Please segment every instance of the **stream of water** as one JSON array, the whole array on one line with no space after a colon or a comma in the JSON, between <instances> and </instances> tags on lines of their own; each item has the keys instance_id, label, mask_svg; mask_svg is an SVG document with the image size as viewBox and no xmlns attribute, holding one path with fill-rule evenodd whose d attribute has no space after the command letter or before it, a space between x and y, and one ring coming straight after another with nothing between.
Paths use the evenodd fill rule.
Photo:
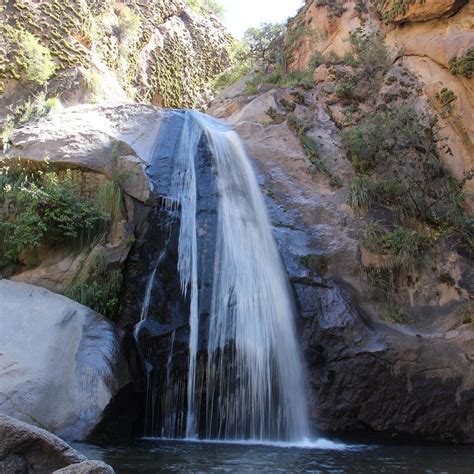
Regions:
<instances>
[{"instance_id":1,"label":"stream of water","mask_svg":"<svg viewBox=\"0 0 474 474\"><path fill-rule=\"evenodd\" d=\"M281 260L258 184L242 143L237 134L226 126L206 115L195 111L185 111L180 138L171 158L173 163L169 189L164 201L170 212L179 210L179 243L177 264L182 292L189 302L189 360L187 369L185 398L183 382L169 379L173 361L171 353L162 379L166 379L165 392L175 395L165 398L158 427L152 419L146 434L176 437L230 440L235 439L270 440L302 440L309 437L305 378L294 326L295 312L286 272ZM199 221L199 204L202 194L199 179L198 147L205 137L210 151L215 189L210 198L209 213L216 215L213 226ZM140 325L148 318L153 285L158 270L156 265L150 273L143 301ZM198 252L201 237L211 242L211 257L204 259ZM200 334L206 332L206 349L199 359ZM208 315L205 324L200 314ZM146 413L155 413L154 405ZM150 396L150 403L155 404L155 399ZM210 275L205 281L201 275Z\"/></svg>"}]
</instances>

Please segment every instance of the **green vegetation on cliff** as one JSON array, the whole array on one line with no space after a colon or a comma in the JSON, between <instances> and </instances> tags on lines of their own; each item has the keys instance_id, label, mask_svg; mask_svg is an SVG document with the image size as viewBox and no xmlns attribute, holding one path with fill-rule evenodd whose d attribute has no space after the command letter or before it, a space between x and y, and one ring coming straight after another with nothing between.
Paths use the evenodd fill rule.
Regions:
<instances>
[{"instance_id":1,"label":"green vegetation on cliff","mask_svg":"<svg viewBox=\"0 0 474 474\"><path fill-rule=\"evenodd\" d=\"M438 148L441 144L437 117L423 117L407 106L391 110L381 110L365 115L359 123L342 131L343 143L359 176L352 182L349 191L348 202L357 212L364 213L381 207L390 212L385 229L378 224L368 225L366 239L367 247L374 252L388 255L387 268L399 275L408 275L416 260L435 243L444 238L451 239L474 256L474 220L465 213L464 204L466 198L465 183L472 178L473 173L467 173L463 179L459 180L446 170L440 159Z\"/></svg>"},{"instance_id":2,"label":"green vegetation on cliff","mask_svg":"<svg viewBox=\"0 0 474 474\"><path fill-rule=\"evenodd\" d=\"M449 61L450 72L454 75L461 75L467 78L471 78L474 72L474 48L469 48L464 55L456 56L452 57Z\"/></svg>"},{"instance_id":3,"label":"green vegetation on cliff","mask_svg":"<svg viewBox=\"0 0 474 474\"><path fill-rule=\"evenodd\" d=\"M230 37L218 20L208 13L219 13L219 4L214 0L194 0L200 13L191 15L182 0L154 0L146 2L113 0L105 2L87 1L81 2L53 0L39 0L32 9L29 0L16 0L1 7L3 21L0 27L0 39L6 44L0 53L0 93L9 85L8 90L28 78L35 82L37 87L18 88L27 100L29 94L39 93L38 84L44 85L57 96L64 92L70 94L71 81L97 74L110 78L112 74L118 79L113 88L103 88L103 95L117 93L121 86L130 97L142 102L149 102L167 107L200 107L207 98L211 81L228 66Z\"/></svg>"},{"instance_id":4,"label":"green vegetation on cliff","mask_svg":"<svg viewBox=\"0 0 474 474\"><path fill-rule=\"evenodd\" d=\"M2 219L0 223L0 231L3 257L10 261L16 261L24 250L31 249L42 245L55 246L67 244L80 239L89 241L100 224L107 222L108 218L92 201L81 196L78 187L69 171L61 173L50 170L48 166L38 167L36 163L27 163L12 161L0 168L0 200Z\"/></svg>"}]
</instances>

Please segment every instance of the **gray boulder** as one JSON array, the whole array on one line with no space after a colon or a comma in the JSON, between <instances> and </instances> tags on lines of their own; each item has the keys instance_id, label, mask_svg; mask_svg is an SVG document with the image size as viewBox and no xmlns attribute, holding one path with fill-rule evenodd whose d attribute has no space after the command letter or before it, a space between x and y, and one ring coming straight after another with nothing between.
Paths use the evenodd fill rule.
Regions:
<instances>
[{"instance_id":1,"label":"gray boulder","mask_svg":"<svg viewBox=\"0 0 474 474\"><path fill-rule=\"evenodd\" d=\"M122 335L111 322L89 309L65 297L36 286L0 279L0 412L46 429L66 439L82 440L86 438L101 419L105 408L119 389L129 383L130 377L121 349Z\"/></svg>"},{"instance_id":2,"label":"gray boulder","mask_svg":"<svg viewBox=\"0 0 474 474\"><path fill-rule=\"evenodd\" d=\"M87 460L83 455L77 452L62 440L47 431L4 415L0 415L0 474L25 473L48 473L74 463L82 463Z\"/></svg>"},{"instance_id":3,"label":"gray boulder","mask_svg":"<svg viewBox=\"0 0 474 474\"><path fill-rule=\"evenodd\" d=\"M55 471L53 474L113 474L115 471L108 465L100 461L88 460L90 461L85 461L75 464L73 464Z\"/></svg>"}]
</instances>

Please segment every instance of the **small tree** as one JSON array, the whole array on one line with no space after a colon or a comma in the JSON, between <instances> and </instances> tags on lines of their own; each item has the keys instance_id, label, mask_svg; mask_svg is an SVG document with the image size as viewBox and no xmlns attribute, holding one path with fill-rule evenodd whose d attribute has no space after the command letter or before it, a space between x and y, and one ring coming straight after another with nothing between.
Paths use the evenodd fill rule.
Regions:
<instances>
[{"instance_id":1,"label":"small tree","mask_svg":"<svg viewBox=\"0 0 474 474\"><path fill-rule=\"evenodd\" d=\"M258 27L253 27L248 29L244 34L244 42L247 46L247 56L256 60L261 60L275 62L281 47L281 43L283 39L286 29L285 25L278 23L263 23Z\"/></svg>"}]
</instances>

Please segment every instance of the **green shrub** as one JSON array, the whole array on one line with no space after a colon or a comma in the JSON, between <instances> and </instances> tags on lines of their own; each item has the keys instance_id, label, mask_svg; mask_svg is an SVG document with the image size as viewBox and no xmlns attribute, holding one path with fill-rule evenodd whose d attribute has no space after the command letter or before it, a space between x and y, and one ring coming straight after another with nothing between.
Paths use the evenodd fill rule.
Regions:
<instances>
[{"instance_id":1,"label":"green shrub","mask_svg":"<svg viewBox=\"0 0 474 474\"><path fill-rule=\"evenodd\" d=\"M222 18L224 12L224 8L221 3L217 0L186 0L189 5L196 11L200 13L204 11L215 15Z\"/></svg>"},{"instance_id":2,"label":"green shrub","mask_svg":"<svg viewBox=\"0 0 474 474\"><path fill-rule=\"evenodd\" d=\"M246 61L236 63L228 69L219 75L214 81L212 85L214 91L218 92L232 85L241 79L247 74L249 73L252 68L252 63Z\"/></svg>"},{"instance_id":3,"label":"green shrub","mask_svg":"<svg viewBox=\"0 0 474 474\"><path fill-rule=\"evenodd\" d=\"M41 44L39 40L31 33L22 29L16 29L8 25L4 25L7 34L15 44L17 49L18 59L24 70L28 79L43 85L49 80L56 70L56 66L53 60L50 52L48 48Z\"/></svg>"},{"instance_id":4,"label":"green shrub","mask_svg":"<svg viewBox=\"0 0 474 474\"><path fill-rule=\"evenodd\" d=\"M360 30L356 30L351 33L349 39L353 55L356 62L362 68L363 74L367 79L376 74L385 73L390 66L390 61L387 48L383 38L379 33L363 34Z\"/></svg>"},{"instance_id":5,"label":"green shrub","mask_svg":"<svg viewBox=\"0 0 474 474\"><path fill-rule=\"evenodd\" d=\"M393 272L391 268L383 267L379 267L372 265L366 267L363 267L370 285L383 291L387 297L391 297L393 292L394 284L393 280L394 276Z\"/></svg>"},{"instance_id":6,"label":"green shrub","mask_svg":"<svg viewBox=\"0 0 474 474\"><path fill-rule=\"evenodd\" d=\"M107 257L100 253L95 256L86 279L84 282L76 283L72 285L66 290L65 295L71 299L91 308L97 312L109 317L114 317L118 311L119 305L119 294L123 278L122 272L118 269L109 270L109 263Z\"/></svg>"},{"instance_id":7,"label":"green shrub","mask_svg":"<svg viewBox=\"0 0 474 474\"><path fill-rule=\"evenodd\" d=\"M40 171L28 173L23 170L10 170L5 164L2 169L2 200L4 212L4 218L0 224L0 232L3 236L4 254L10 260L16 260L21 252L28 248L37 247L44 243L52 246L61 245L79 238L84 232L93 233L101 222L105 222L107 218L92 201L81 197L77 187L69 172L61 179L56 172L48 171L44 172Z\"/></svg>"},{"instance_id":8,"label":"green shrub","mask_svg":"<svg viewBox=\"0 0 474 474\"><path fill-rule=\"evenodd\" d=\"M357 64L357 61L353 53L348 51L346 51L343 55L342 60L344 64L348 65L352 65L352 66Z\"/></svg>"},{"instance_id":9,"label":"green shrub","mask_svg":"<svg viewBox=\"0 0 474 474\"><path fill-rule=\"evenodd\" d=\"M204 9L220 18L223 18L224 14L224 10L225 11L223 6L219 1L215 0L202 0L201 4L201 8Z\"/></svg>"},{"instance_id":10,"label":"green shrub","mask_svg":"<svg viewBox=\"0 0 474 474\"><path fill-rule=\"evenodd\" d=\"M342 63L342 59L335 51L331 50L327 55L325 58L326 58L326 63L330 65L334 65Z\"/></svg>"},{"instance_id":11,"label":"green shrub","mask_svg":"<svg viewBox=\"0 0 474 474\"><path fill-rule=\"evenodd\" d=\"M474 47L467 50L466 54L459 56L454 56L449 60L449 64L450 70L453 75L461 75L467 78L471 78L473 74L474 70Z\"/></svg>"},{"instance_id":12,"label":"green shrub","mask_svg":"<svg viewBox=\"0 0 474 474\"><path fill-rule=\"evenodd\" d=\"M140 26L141 22L140 16L133 10L128 6L122 3L117 3L113 6L118 19L118 26L117 30L119 41L122 43L128 42L131 39L137 36L140 30Z\"/></svg>"},{"instance_id":13,"label":"green shrub","mask_svg":"<svg viewBox=\"0 0 474 474\"><path fill-rule=\"evenodd\" d=\"M382 314L382 318L386 320L394 322L400 324L405 324L409 321L404 311L400 307L393 303L389 303L385 310Z\"/></svg>"},{"instance_id":14,"label":"green shrub","mask_svg":"<svg viewBox=\"0 0 474 474\"><path fill-rule=\"evenodd\" d=\"M411 4L415 3L416 0L375 0L375 3L385 22L389 22L399 16L404 14L408 9Z\"/></svg>"},{"instance_id":15,"label":"green shrub","mask_svg":"<svg viewBox=\"0 0 474 474\"><path fill-rule=\"evenodd\" d=\"M351 52L346 52L342 58L332 52L327 56L326 60L328 64L337 64L344 63L353 67L352 73L339 74L338 83L335 91L337 96L347 102L356 98L364 100L374 95L374 90L378 90L382 82L383 76L388 69L390 65L387 48L381 35L375 34L363 34L360 30L356 30L350 34Z\"/></svg>"},{"instance_id":16,"label":"green shrub","mask_svg":"<svg viewBox=\"0 0 474 474\"><path fill-rule=\"evenodd\" d=\"M4 120L2 124L0 136L2 143L2 148L4 153L6 153L11 145L11 141L13 133L15 126L14 120L12 116L7 116Z\"/></svg>"},{"instance_id":17,"label":"green shrub","mask_svg":"<svg viewBox=\"0 0 474 474\"><path fill-rule=\"evenodd\" d=\"M327 7L328 13L327 13L329 18L334 17L340 17L346 10L344 5L345 1L343 0L316 0L316 5L320 7Z\"/></svg>"},{"instance_id":18,"label":"green shrub","mask_svg":"<svg viewBox=\"0 0 474 474\"><path fill-rule=\"evenodd\" d=\"M51 97L46 99L46 93L41 93L32 100L29 98L22 104L17 106L14 112L13 119L16 126L25 124L33 120L44 116L55 110L59 110L63 107L57 97Z\"/></svg>"},{"instance_id":19,"label":"green shrub","mask_svg":"<svg viewBox=\"0 0 474 474\"><path fill-rule=\"evenodd\" d=\"M426 241L425 237L415 230L400 226L395 227L393 231L389 232L385 231L381 226L376 223L369 223L366 228L364 238L364 245L370 250L375 253L385 254L390 257L390 267L404 275L410 272L414 269L419 258L423 253L423 251L426 247Z\"/></svg>"},{"instance_id":20,"label":"green shrub","mask_svg":"<svg viewBox=\"0 0 474 474\"><path fill-rule=\"evenodd\" d=\"M355 89L358 83L358 76L354 74L346 74L343 79L339 81L335 89L335 93L338 98L344 101L353 99Z\"/></svg>"},{"instance_id":21,"label":"green shrub","mask_svg":"<svg viewBox=\"0 0 474 474\"><path fill-rule=\"evenodd\" d=\"M324 56L320 51L316 50L312 53L312 54L310 59L308 65L309 70L313 71L318 67L323 64L325 64L325 60Z\"/></svg>"},{"instance_id":22,"label":"green shrub","mask_svg":"<svg viewBox=\"0 0 474 474\"><path fill-rule=\"evenodd\" d=\"M444 107L448 106L457 99L457 97L451 89L447 88L442 88L439 93L436 94L437 99L438 99L443 107Z\"/></svg>"},{"instance_id":23,"label":"green shrub","mask_svg":"<svg viewBox=\"0 0 474 474\"><path fill-rule=\"evenodd\" d=\"M314 81L312 76L312 72L309 70L302 71L296 71L285 76L275 83L277 83L282 87L301 87L304 89L311 89L314 85Z\"/></svg>"},{"instance_id":24,"label":"green shrub","mask_svg":"<svg viewBox=\"0 0 474 474\"><path fill-rule=\"evenodd\" d=\"M406 150L425 148L433 141L433 137L420 121L418 116L414 110L408 107L403 107L393 110L384 110L366 115L361 121L359 125L346 129L342 133L343 144L357 172L364 174L372 172L382 163L386 163L389 158L399 155L406 156ZM430 152L435 153L434 148Z\"/></svg>"},{"instance_id":25,"label":"green shrub","mask_svg":"<svg viewBox=\"0 0 474 474\"><path fill-rule=\"evenodd\" d=\"M287 27L283 24L277 23L263 23L258 27L252 27L245 31L243 41L246 46L247 56L245 59L251 58L256 61L260 60L267 61L271 64L276 64L281 53L283 46L284 35Z\"/></svg>"},{"instance_id":26,"label":"green shrub","mask_svg":"<svg viewBox=\"0 0 474 474\"><path fill-rule=\"evenodd\" d=\"M112 222L119 222L122 217L122 190L120 186L116 181L110 181L99 187L98 196L99 208L103 210L106 214L111 216Z\"/></svg>"},{"instance_id":27,"label":"green shrub","mask_svg":"<svg viewBox=\"0 0 474 474\"><path fill-rule=\"evenodd\" d=\"M374 201L374 186L372 180L367 176L357 176L351 183L349 189L347 199L348 204L355 210L358 212L365 212L370 208Z\"/></svg>"}]
</instances>

